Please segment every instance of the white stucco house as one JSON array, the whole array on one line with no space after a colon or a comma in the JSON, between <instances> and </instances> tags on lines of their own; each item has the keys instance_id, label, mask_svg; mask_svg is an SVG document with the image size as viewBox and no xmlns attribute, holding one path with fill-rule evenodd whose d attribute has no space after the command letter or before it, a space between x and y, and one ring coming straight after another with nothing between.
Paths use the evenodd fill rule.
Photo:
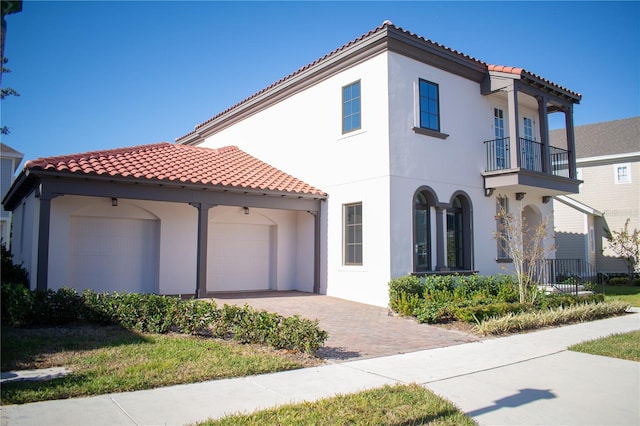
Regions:
<instances>
[{"instance_id":1,"label":"white stucco house","mask_svg":"<svg viewBox=\"0 0 640 426\"><path fill-rule=\"evenodd\" d=\"M411 273L499 273L509 266L495 238L497 203L524 214L531 224L552 216L552 196L577 193L580 182L576 177L573 112L582 95L521 68L488 64L387 23L341 47L200 124L173 143L29 161L2 203L16 214L14 230L23 243L14 245L14 255L28 266L33 286L53 288L64 286L196 295L202 297L217 291L292 290L315 292L386 307L389 279ZM566 125L564 146L550 146L548 114L563 114ZM193 157L177 169L166 164L177 164L186 151ZM239 167L256 162L262 167Z\"/></svg>"}]
</instances>

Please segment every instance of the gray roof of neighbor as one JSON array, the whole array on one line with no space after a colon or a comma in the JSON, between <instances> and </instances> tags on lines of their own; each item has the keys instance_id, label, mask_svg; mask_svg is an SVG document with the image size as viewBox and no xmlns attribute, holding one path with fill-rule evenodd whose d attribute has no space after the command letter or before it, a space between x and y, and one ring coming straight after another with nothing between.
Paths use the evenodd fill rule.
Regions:
<instances>
[{"instance_id":1,"label":"gray roof of neighbor","mask_svg":"<svg viewBox=\"0 0 640 426\"><path fill-rule=\"evenodd\" d=\"M640 117L629 118L579 126L574 129L575 134L576 156L577 159L585 158L636 152L640 151ZM566 137L564 129L550 131L550 141L552 146L566 146Z\"/></svg>"}]
</instances>

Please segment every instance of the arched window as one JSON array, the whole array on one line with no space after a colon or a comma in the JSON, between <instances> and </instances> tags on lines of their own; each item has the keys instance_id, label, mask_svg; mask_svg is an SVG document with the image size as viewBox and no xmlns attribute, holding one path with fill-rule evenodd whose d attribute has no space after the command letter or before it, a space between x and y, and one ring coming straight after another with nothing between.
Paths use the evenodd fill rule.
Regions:
<instances>
[{"instance_id":1,"label":"arched window","mask_svg":"<svg viewBox=\"0 0 640 426\"><path fill-rule=\"evenodd\" d=\"M454 199L451 207L447 209L447 264L450 269L464 269L464 250L463 237L464 233L463 224L463 213L462 204L459 196Z\"/></svg>"},{"instance_id":2,"label":"arched window","mask_svg":"<svg viewBox=\"0 0 640 426\"><path fill-rule=\"evenodd\" d=\"M431 209L436 203L435 198L431 192L427 190L422 190L417 192L414 198L413 231L414 236L413 240L414 244L414 271L418 272L425 271L429 271L433 269L431 260L432 256L431 219Z\"/></svg>"},{"instance_id":3,"label":"arched window","mask_svg":"<svg viewBox=\"0 0 640 426\"><path fill-rule=\"evenodd\" d=\"M454 196L449 207L447 207L447 216L446 220L447 232L446 238L447 250L447 265L449 269L456 270L470 270L473 268L472 241L472 223L471 206L467 197L461 194Z\"/></svg>"}]
</instances>

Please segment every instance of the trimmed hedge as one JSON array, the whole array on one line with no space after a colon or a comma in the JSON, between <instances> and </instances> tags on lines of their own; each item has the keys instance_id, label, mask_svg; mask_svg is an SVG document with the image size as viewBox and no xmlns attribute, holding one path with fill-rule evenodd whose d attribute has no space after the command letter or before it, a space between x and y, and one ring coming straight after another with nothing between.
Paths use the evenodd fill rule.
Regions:
<instances>
[{"instance_id":1,"label":"trimmed hedge","mask_svg":"<svg viewBox=\"0 0 640 426\"><path fill-rule=\"evenodd\" d=\"M405 316L412 316L422 323L444 323L456 320L472 323L479 323L487 319L525 312L572 306L582 303L599 303L604 301L604 296L600 294L581 296L567 294L547 295L540 293L534 305L519 304L518 286L514 276L507 275L482 276L476 274L468 276L452 275L432 275L421 277L410 275L391 280L389 284L390 307L395 313Z\"/></svg>"},{"instance_id":2,"label":"trimmed hedge","mask_svg":"<svg viewBox=\"0 0 640 426\"><path fill-rule=\"evenodd\" d=\"M172 331L188 334L204 334L249 343L268 345L278 349L289 349L312 353L324 344L328 336L327 332L319 328L317 320L313 321L296 316L286 317L265 311L258 311L246 305L242 307L225 304L221 309L213 301L199 300L182 300L178 298L148 294L124 293L99 293L89 290L80 295L74 290L65 288L55 291L30 291L20 284L10 284L2 283L2 320L15 327L62 325L80 320L100 324L116 324L128 329L149 333L165 333Z\"/></svg>"}]
</instances>

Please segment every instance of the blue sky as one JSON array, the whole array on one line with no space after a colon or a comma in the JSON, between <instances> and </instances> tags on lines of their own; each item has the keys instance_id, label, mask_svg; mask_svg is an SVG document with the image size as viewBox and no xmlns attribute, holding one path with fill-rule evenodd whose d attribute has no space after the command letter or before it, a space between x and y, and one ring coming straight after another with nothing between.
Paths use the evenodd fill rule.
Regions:
<instances>
[{"instance_id":1,"label":"blue sky","mask_svg":"<svg viewBox=\"0 0 640 426\"><path fill-rule=\"evenodd\" d=\"M229 2L207 1L185 2L151 1L78 2L25 1L22 12L7 17L8 27L5 51L11 73L4 75L2 84L16 89L22 95L2 100L2 121L12 132L1 141L24 153L26 159L174 140L204 121L285 76L389 20L407 30L489 63L521 67L584 95L574 114L576 126L640 115L640 2L419 2Z\"/></svg>"}]
</instances>

